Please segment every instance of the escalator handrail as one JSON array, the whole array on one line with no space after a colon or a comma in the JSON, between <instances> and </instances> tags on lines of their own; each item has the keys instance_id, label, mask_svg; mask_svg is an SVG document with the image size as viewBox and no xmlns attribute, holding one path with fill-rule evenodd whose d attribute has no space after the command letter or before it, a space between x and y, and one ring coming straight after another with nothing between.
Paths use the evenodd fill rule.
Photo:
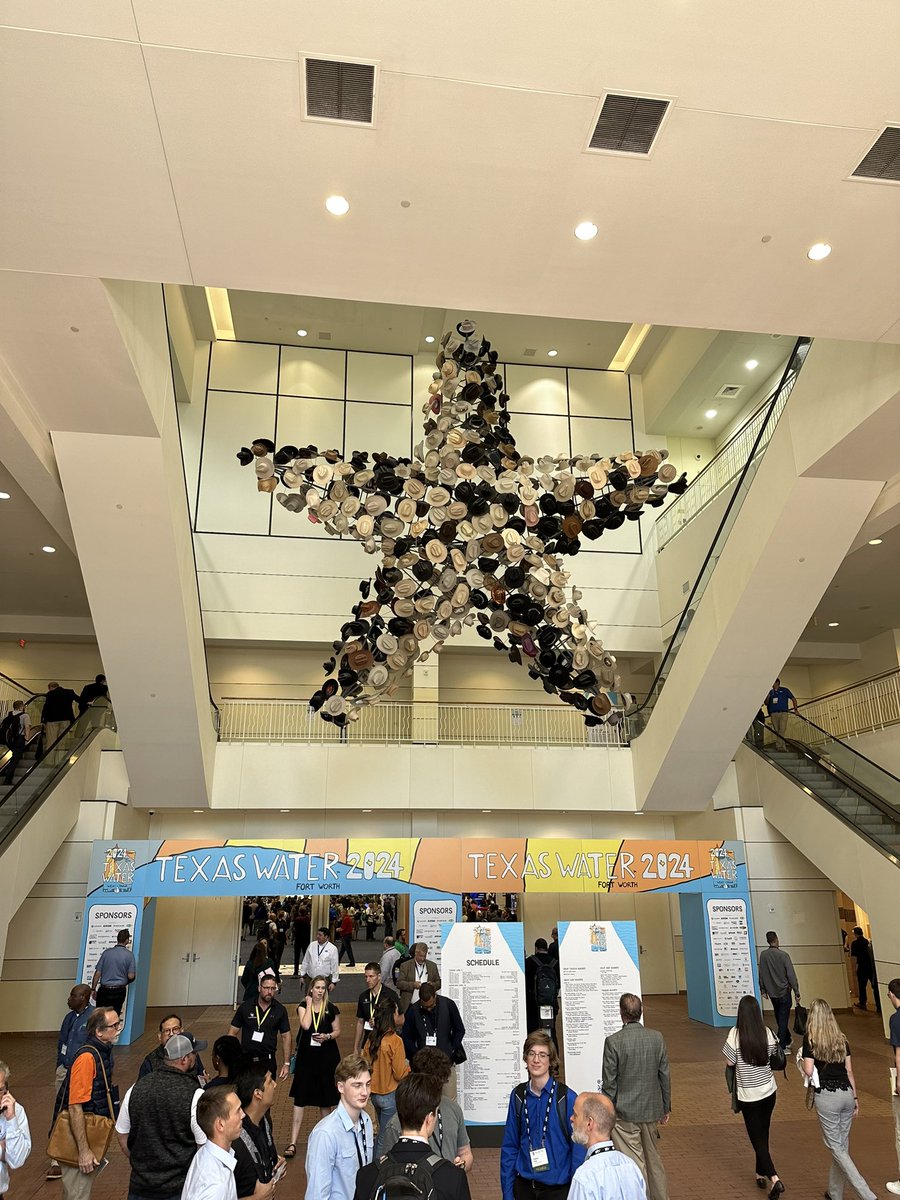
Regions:
<instances>
[{"instance_id":1,"label":"escalator handrail","mask_svg":"<svg viewBox=\"0 0 900 1200\"><path fill-rule=\"evenodd\" d=\"M847 742L798 713L790 714L813 728L830 740L839 743L844 749L882 774L896 783L900 790L900 778L858 751Z\"/></svg>"},{"instance_id":2,"label":"escalator handrail","mask_svg":"<svg viewBox=\"0 0 900 1200\"><path fill-rule=\"evenodd\" d=\"M104 727L115 729L115 722L107 726L96 725L93 721L88 720L91 709L90 707L70 724L51 745L44 747L44 753L32 763L21 777L0 800L0 808L6 805L15 795L18 790L45 761L48 757L80 722L84 722L79 741L72 746L72 752L79 751L92 733ZM61 768L66 764L64 759L58 766ZM112 709L103 709L112 716Z\"/></svg>"},{"instance_id":3,"label":"escalator handrail","mask_svg":"<svg viewBox=\"0 0 900 1200\"><path fill-rule=\"evenodd\" d=\"M809 759L844 786L857 793L859 797L900 826L900 810L871 789L844 771L830 760L802 742L792 738L786 734L778 734L779 739L795 750L802 756ZM780 765L768 756L762 748L752 747L775 766ZM819 797L824 804L828 802ZM812 786L809 790L814 791Z\"/></svg>"},{"instance_id":4,"label":"escalator handrail","mask_svg":"<svg viewBox=\"0 0 900 1200\"><path fill-rule=\"evenodd\" d=\"M730 498L711 541L706 554L650 686L644 703L630 710L631 715L636 715L646 707L661 681L664 681L664 673L671 653L693 603L697 590L718 545L719 539L727 523L744 481L757 455L759 447L776 407L779 396L791 378L799 373L800 367L795 365L802 348L807 350L812 343L812 338L802 336L797 339L785 366L781 379L773 394L766 413L744 466L736 477Z\"/></svg>"}]
</instances>

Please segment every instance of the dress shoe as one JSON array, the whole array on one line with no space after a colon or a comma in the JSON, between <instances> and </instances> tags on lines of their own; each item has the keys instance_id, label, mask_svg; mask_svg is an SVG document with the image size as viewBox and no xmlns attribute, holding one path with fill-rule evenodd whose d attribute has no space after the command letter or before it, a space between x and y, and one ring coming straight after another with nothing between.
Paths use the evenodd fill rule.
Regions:
<instances>
[{"instance_id":1,"label":"dress shoe","mask_svg":"<svg viewBox=\"0 0 900 1200\"><path fill-rule=\"evenodd\" d=\"M782 1181L779 1179L774 1184L769 1194L769 1200L777 1200L777 1197L781 1195L785 1191L785 1187Z\"/></svg>"}]
</instances>

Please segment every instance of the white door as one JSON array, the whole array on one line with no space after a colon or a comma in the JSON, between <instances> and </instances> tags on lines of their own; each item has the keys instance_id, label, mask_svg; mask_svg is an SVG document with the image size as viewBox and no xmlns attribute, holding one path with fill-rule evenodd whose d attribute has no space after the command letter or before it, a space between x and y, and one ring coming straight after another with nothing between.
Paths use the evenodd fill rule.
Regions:
<instances>
[{"instance_id":1,"label":"white door","mask_svg":"<svg viewBox=\"0 0 900 1200\"><path fill-rule=\"evenodd\" d=\"M180 1007L188 1004L195 898L157 898L147 1005L154 1006Z\"/></svg>"},{"instance_id":2,"label":"white door","mask_svg":"<svg viewBox=\"0 0 900 1200\"><path fill-rule=\"evenodd\" d=\"M147 1005L175 1007L191 1005L221 1004L230 1005L235 997L240 908L240 899L232 897L163 897L157 903Z\"/></svg>"}]
</instances>

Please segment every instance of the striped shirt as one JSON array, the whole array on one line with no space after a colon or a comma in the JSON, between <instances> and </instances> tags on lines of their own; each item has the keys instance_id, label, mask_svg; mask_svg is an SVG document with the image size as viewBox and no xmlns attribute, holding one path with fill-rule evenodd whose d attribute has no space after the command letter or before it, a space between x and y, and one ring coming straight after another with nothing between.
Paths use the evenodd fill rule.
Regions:
<instances>
[{"instance_id":1,"label":"striped shirt","mask_svg":"<svg viewBox=\"0 0 900 1200\"><path fill-rule=\"evenodd\" d=\"M776 1084L773 1073L768 1063L762 1066L758 1066L747 1063L740 1054L737 1028L731 1028L723 1048L723 1053L728 1064L736 1067L737 1096L739 1101L752 1102L764 1099L776 1092ZM766 1028L769 1052L777 1044L777 1040L771 1030Z\"/></svg>"}]
</instances>

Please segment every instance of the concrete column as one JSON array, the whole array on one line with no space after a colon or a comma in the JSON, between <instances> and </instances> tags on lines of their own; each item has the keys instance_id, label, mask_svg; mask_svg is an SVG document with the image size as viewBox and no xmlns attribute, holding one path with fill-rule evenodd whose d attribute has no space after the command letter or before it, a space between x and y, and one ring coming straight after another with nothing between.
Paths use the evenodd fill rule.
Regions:
<instances>
[{"instance_id":1,"label":"concrete column","mask_svg":"<svg viewBox=\"0 0 900 1200\"><path fill-rule=\"evenodd\" d=\"M433 654L426 663L415 662L412 679L412 695L413 705L412 720L413 742L433 743L438 741L439 664L439 656Z\"/></svg>"}]
</instances>

